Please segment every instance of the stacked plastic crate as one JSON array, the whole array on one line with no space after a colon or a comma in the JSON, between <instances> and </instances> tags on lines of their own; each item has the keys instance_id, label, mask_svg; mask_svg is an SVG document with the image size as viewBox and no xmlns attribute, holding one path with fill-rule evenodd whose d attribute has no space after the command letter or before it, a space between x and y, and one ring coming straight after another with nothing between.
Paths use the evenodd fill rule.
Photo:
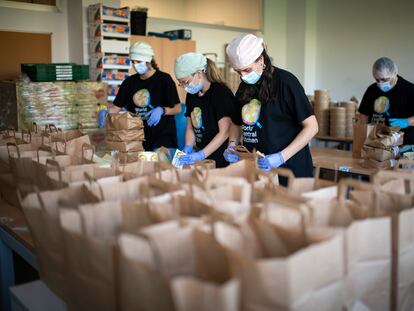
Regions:
<instances>
[{"instance_id":1,"label":"stacked plastic crate","mask_svg":"<svg viewBox=\"0 0 414 311\"><path fill-rule=\"evenodd\" d=\"M102 81L108 83L108 101L111 102L115 99L119 86L128 76L128 71L131 66L130 60L128 56L129 50L130 26L130 12L128 7L122 8L113 8L99 4L88 6L89 33L90 43L89 49L90 51L90 76L92 80Z\"/></svg>"}]
</instances>

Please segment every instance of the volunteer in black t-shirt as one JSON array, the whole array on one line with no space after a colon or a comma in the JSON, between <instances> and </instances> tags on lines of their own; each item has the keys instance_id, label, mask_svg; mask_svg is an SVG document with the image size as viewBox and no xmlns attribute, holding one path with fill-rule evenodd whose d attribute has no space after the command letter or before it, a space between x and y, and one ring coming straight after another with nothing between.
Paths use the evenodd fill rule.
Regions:
<instances>
[{"instance_id":1,"label":"volunteer in black t-shirt","mask_svg":"<svg viewBox=\"0 0 414 311\"><path fill-rule=\"evenodd\" d=\"M144 149L148 151L152 151L162 146L169 148L177 148L176 128L174 115L181 113L181 108L177 91L175 84L170 75L159 70L157 65L153 57L154 53L152 48L147 42L139 41L131 45L130 50L130 56L134 68L137 73L124 80L120 87L117 95L114 101L114 105L121 108L125 107L129 111L144 119L144 130L145 136Z\"/></svg>"},{"instance_id":2,"label":"volunteer in black t-shirt","mask_svg":"<svg viewBox=\"0 0 414 311\"><path fill-rule=\"evenodd\" d=\"M414 85L398 75L398 69L395 63L390 58L382 57L374 62L372 73L376 83L371 84L366 91L364 95L359 108L360 116L359 122L363 124L368 122L370 123L385 122L385 125L398 126L403 129L404 135L404 145L414 145Z\"/></svg>"},{"instance_id":3,"label":"volunteer in black t-shirt","mask_svg":"<svg viewBox=\"0 0 414 311\"><path fill-rule=\"evenodd\" d=\"M316 134L318 130L317 121L303 88L295 76L289 72L272 66L270 59L264 48L262 39L250 34L233 39L226 50L230 63L236 72L240 74L242 81L236 94L236 114L232 117L233 121L238 127L232 129L229 140L238 142L240 136L240 125L242 134L241 141L250 151L254 149L266 155L258 159L259 168L266 171L279 167L286 167L292 170L296 177L308 177L313 176L313 165L308 143ZM224 155L229 162L239 161L238 156L230 153L226 150ZM281 180L282 185L287 181Z\"/></svg>"},{"instance_id":4,"label":"volunteer in black t-shirt","mask_svg":"<svg viewBox=\"0 0 414 311\"><path fill-rule=\"evenodd\" d=\"M193 164L206 158L215 160L217 167L223 167L229 164L224 159L223 153L227 146L232 113L234 106L234 96L230 90L225 84L217 68L214 63L203 55L198 53L187 53L177 58L175 65L175 74L180 86L185 88L187 93L186 102L186 115L187 119L186 140L186 145L183 151L187 154L180 158L180 162L185 165ZM193 145L197 147L198 152L193 152Z\"/></svg>"}]
</instances>

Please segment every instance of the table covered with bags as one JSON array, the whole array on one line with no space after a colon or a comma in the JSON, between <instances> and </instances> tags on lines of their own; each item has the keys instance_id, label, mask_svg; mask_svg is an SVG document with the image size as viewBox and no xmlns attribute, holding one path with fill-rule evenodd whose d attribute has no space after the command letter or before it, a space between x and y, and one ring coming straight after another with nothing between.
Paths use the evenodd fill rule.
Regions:
<instances>
[{"instance_id":1,"label":"table covered with bags","mask_svg":"<svg viewBox=\"0 0 414 311\"><path fill-rule=\"evenodd\" d=\"M412 310L414 303L414 204L413 188L414 174L398 167L392 171L381 171L374 175L370 182L342 179L337 183L321 179L318 166L315 178L295 178L290 171L278 168L266 174L258 170L254 160L246 159L220 170L202 163L178 171L168 163L139 161L122 165L115 162L103 169L94 160L93 149L83 136L44 131L48 134L40 135L40 145L30 147L8 141L4 146L3 171L0 175L2 197L23 213L33 241L40 277L53 292L66 303L68 310L356 310ZM278 176L288 177L288 188L278 186Z\"/></svg>"}]
</instances>

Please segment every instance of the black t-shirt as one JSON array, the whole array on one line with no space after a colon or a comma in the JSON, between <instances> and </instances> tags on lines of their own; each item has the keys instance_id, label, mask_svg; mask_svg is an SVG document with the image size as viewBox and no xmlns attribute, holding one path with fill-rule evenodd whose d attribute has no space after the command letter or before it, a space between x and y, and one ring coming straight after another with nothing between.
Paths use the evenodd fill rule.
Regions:
<instances>
[{"instance_id":1,"label":"black t-shirt","mask_svg":"<svg viewBox=\"0 0 414 311\"><path fill-rule=\"evenodd\" d=\"M414 84L411 83L399 76L398 77L397 84L388 92L381 91L375 83L369 86L363 97L359 108L359 112L365 115L369 116L369 122L385 121L386 125L389 125L389 118L408 118L414 116ZM404 134L404 144L414 144L414 127L411 126L403 130Z\"/></svg>"},{"instance_id":2,"label":"black t-shirt","mask_svg":"<svg viewBox=\"0 0 414 311\"><path fill-rule=\"evenodd\" d=\"M219 132L219 128L218 121L224 117L232 117L234 106L234 96L228 87L219 83L211 83L209 90L202 96L195 94L187 94L186 101L187 110L185 116L191 119L192 124L196 139L196 147L201 150L210 143ZM228 164L223 157L223 153L227 146L227 140L214 152L208 158L216 161L216 167L224 167Z\"/></svg>"},{"instance_id":3,"label":"black t-shirt","mask_svg":"<svg viewBox=\"0 0 414 311\"><path fill-rule=\"evenodd\" d=\"M170 148L177 148L176 128L174 116L162 116L157 126L149 127L145 118L145 114L158 106L171 108L180 102L175 84L170 75L166 73L157 70L150 78L143 80L138 73L126 78L121 85L118 93L113 103L119 107L126 107L127 110L141 117L144 121L144 127L145 137L144 148L149 151L162 146Z\"/></svg>"},{"instance_id":4,"label":"black t-shirt","mask_svg":"<svg viewBox=\"0 0 414 311\"><path fill-rule=\"evenodd\" d=\"M313 114L313 110L309 102L302 86L295 76L289 72L278 68L274 68L272 80L273 91L269 101L261 104L257 97L259 88L262 81L261 79L256 86L257 91L248 103L242 103L240 99L240 95L245 87L252 87L242 82L236 94L236 113L232 119L235 124L241 125L243 145L251 151L255 149L267 155L281 151L289 145L303 128L302 122ZM309 177L313 176L313 165L309 147L306 146L288 160L283 167L291 169L296 177Z\"/></svg>"}]
</instances>

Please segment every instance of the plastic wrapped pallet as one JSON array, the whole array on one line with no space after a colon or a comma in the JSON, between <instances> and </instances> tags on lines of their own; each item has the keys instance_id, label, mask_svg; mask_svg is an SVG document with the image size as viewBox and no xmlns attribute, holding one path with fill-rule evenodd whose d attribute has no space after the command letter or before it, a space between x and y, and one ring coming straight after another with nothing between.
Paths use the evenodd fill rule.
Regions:
<instances>
[{"instance_id":1,"label":"plastic wrapped pallet","mask_svg":"<svg viewBox=\"0 0 414 311\"><path fill-rule=\"evenodd\" d=\"M28 129L34 121L40 126L52 123L63 130L77 128L79 122L85 128L97 128L96 107L98 103L106 104L106 84L97 82L44 82L42 83L17 83L18 103L18 124L20 129Z\"/></svg>"}]
</instances>

